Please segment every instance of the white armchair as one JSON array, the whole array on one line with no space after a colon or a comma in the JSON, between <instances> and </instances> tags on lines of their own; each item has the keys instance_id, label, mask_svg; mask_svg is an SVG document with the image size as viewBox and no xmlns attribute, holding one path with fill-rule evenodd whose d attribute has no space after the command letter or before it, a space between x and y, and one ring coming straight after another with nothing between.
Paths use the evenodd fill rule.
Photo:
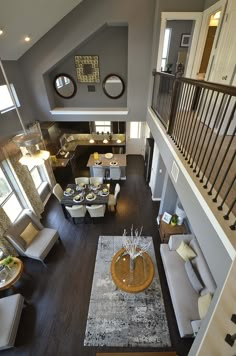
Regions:
<instances>
[{"instance_id":1,"label":"white armchair","mask_svg":"<svg viewBox=\"0 0 236 356\"><path fill-rule=\"evenodd\" d=\"M73 223L75 223L75 218L84 218L86 214L86 206L82 205L77 205L79 206L73 206L71 207L65 206L66 209L69 213L72 219Z\"/></svg>"},{"instance_id":2,"label":"white armchair","mask_svg":"<svg viewBox=\"0 0 236 356\"><path fill-rule=\"evenodd\" d=\"M77 177L76 179L75 177L75 182L77 185L81 183L89 184L89 177Z\"/></svg>"},{"instance_id":3,"label":"white armchair","mask_svg":"<svg viewBox=\"0 0 236 356\"><path fill-rule=\"evenodd\" d=\"M44 264L44 260L47 255L59 238L57 230L49 228L45 228L41 223L35 214L29 210L24 210L23 214L20 217L5 233L5 235L8 240L17 250L20 254L34 259L40 260Z\"/></svg>"},{"instance_id":4,"label":"white armchair","mask_svg":"<svg viewBox=\"0 0 236 356\"><path fill-rule=\"evenodd\" d=\"M121 169L118 165L118 167L110 167L110 179L113 180L120 180L121 176Z\"/></svg>"},{"instance_id":5,"label":"white armchair","mask_svg":"<svg viewBox=\"0 0 236 356\"><path fill-rule=\"evenodd\" d=\"M64 194L63 190L60 185L61 184L56 183L54 187L53 188L53 194L55 195L59 202L61 202L62 199Z\"/></svg>"},{"instance_id":6,"label":"white armchair","mask_svg":"<svg viewBox=\"0 0 236 356\"><path fill-rule=\"evenodd\" d=\"M105 205L93 205L89 206L86 206L86 208L89 214L92 219L95 218L104 217L105 213L106 207Z\"/></svg>"},{"instance_id":7,"label":"white armchair","mask_svg":"<svg viewBox=\"0 0 236 356\"><path fill-rule=\"evenodd\" d=\"M120 191L120 185L117 183L115 187L115 189L114 194L110 194L109 196L108 205L109 209L110 207L114 209L115 211L116 209L118 195Z\"/></svg>"}]
</instances>

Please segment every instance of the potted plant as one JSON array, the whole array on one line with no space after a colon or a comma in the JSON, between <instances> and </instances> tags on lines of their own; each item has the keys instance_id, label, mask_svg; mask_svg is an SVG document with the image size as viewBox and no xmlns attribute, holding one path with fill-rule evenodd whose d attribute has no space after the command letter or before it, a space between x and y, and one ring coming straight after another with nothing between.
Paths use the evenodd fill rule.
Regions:
<instances>
[{"instance_id":1,"label":"potted plant","mask_svg":"<svg viewBox=\"0 0 236 356\"><path fill-rule=\"evenodd\" d=\"M176 225L178 221L178 216L177 215L173 215L171 219L171 224L172 226L176 226Z\"/></svg>"},{"instance_id":2,"label":"potted plant","mask_svg":"<svg viewBox=\"0 0 236 356\"><path fill-rule=\"evenodd\" d=\"M3 266L7 267L9 270L15 262L14 263L14 258L12 256L8 256L0 262L0 265Z\"/></svg>"}]
</instances>

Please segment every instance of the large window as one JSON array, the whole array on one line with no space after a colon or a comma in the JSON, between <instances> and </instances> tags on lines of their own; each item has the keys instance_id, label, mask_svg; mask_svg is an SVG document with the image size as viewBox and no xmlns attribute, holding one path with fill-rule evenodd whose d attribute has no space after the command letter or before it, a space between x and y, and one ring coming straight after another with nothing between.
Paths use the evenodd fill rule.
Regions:
<instances>
[{"instance_id":1,"label":"large window","mask_svg":"<svg viewBox=\"0 0 236 356\"><path fill-rule=\"evenodd\" d=\"M1 85L0 88L0 110L1 114L2 114L13 109L15 109L15 106L13 102L7 86L8 85ZM19 106L20 106L15 90L13 84L11 84L11 88L15 99L18 107Z\"/></svg>"},{"instance_id":2,"label":"large window","mask_svg":"<svg viewBox=\"0 0 236 356\"><path fill-rule=\"evenodd\" d=\"M23 208L11 184L9 178L3 170L4 169L0 168L0 204L8 216L12 223L13 222L14 222L20 214L22 212Z\"/></svg>"},{"instance_id":3,"label":"large window","mask_svg":"<svg viewBox=\"0 0 236 356\"><path fill-rule=\"evenodd\" d=\"M109 121L95 121L95 131L99 133L111 133L111 122Z\"/></svg>"}]
</instances>

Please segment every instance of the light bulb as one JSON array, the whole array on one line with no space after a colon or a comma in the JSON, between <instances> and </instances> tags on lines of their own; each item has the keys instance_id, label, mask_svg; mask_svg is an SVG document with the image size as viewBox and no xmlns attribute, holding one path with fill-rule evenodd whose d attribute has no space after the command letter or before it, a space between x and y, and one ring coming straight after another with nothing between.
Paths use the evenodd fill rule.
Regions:
<instances>
[{"instance_id":1,"label":"light bulb","mask_svg":"<svg viewBox=\"0 0 236 356\"><path fill-rule=\"evenodd\" d=\"M0 35L4 35L2 34L4 33L2 29L0 29Z\"/></svg>"},{"instance_id":2,"label":"light bulb","mask_svg":"<svg viewBox=\"0 0 236 356\"><path fill-rule=\"evenodd\" d=\"M25 39L26 42L28 42L32 39L28 36L26 36Z\"/></svg>"}]
</instances>

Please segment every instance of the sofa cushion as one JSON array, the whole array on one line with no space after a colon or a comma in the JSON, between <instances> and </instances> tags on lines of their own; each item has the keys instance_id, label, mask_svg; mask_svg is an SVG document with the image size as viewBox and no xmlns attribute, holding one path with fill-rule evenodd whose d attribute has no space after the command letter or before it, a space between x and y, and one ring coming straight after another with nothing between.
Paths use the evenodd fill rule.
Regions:
<instances>
[{"instance_id":1,"label":"sofa cushion","mask_svg":"<svg viewBox=\"0 0 236 356\"><path fill-rule=\"evenodd\" d=\"M190 260L187 260L185 263L185 269L189 280L191 284L195 291L199 294L202 289L203 289L203 285L199 279L199 278L192 265Z\"/></svg>"},{"instance_id":2,"label":"sofa cushion","mask_svg":"<svg viewBox=\"0 0 236 356\"><path fill-rule=\"evenodd\" d=\"M202 296L199 296L198 301L198 310L200 318L203 319L206 315L208 311L212 298L211 294L209 293L206 294Z\"/></svg>"},{"instance_id":3,"label":"sofa cushion","mask_svg":"<svg viewBox=\"0 0 236 356\"><path fill-rule=\"evenodd\" d=\"M15 339L22 310L23 306L24 299L19 293L14 295L9 296L0 299L0 318L1 322L0 335L0 351L10 347L14 346Z\"/></svg>"},{"instance_id":4,"label":"sofa cushion","mask_svg":"<svg viewBox=\"0 0 236 356\"><path fill-rule=\"evenodd\" d=\"M38 234L39 232L39 230L35 228L33 224L31 223L29 223L25 229L21 234L20 237L25 241L27 246L31 245L30 244Z\"/></svg>"},{"instance_id":5,"label":"sofa cushion","mask_svg":"<svg viewBox=\"0 0 236 356\"><path fill-rule=\"evenodd\" d=\"M189 244L187 244L183 241L182 241L179 247L178 247L176 251L183 260L187 261L189 259L196 257L196 253L192 250L192 248L187 245Z\"/></svg>"},{"instance_id":6,"label":"sofa cushion","mask_svg":"<svg viewBox=\"0 0 236 356\"><path fill-rule=\"evenodd\" d=\"M191 323L191 320L199 319L198 308L198 294L196 293L188 279L185 269L185 263L183 259L174 251L170 251L167 244L161 244L160 249L162 259L169 289L173 306L175 313L178 326L181 337L192 336L193 334Z\"/></svg>"},{"instance_id":7,"label":"sofa cushion","mask_svg":"<svg viewBox=\"0 0 236 356\"><path fill-rule=\"evenodd\" d=\"M199 274L201 279L201 280L206 288L201 291L201 294L205 294L209 292L214 295L216 288L216 284L213 278L209 268L202 252L198 243L196 239L192 239L190 243L190 247L194 250L197 256L193 259L191 261L193 265Z\"/></svg>"}]
</instances>

